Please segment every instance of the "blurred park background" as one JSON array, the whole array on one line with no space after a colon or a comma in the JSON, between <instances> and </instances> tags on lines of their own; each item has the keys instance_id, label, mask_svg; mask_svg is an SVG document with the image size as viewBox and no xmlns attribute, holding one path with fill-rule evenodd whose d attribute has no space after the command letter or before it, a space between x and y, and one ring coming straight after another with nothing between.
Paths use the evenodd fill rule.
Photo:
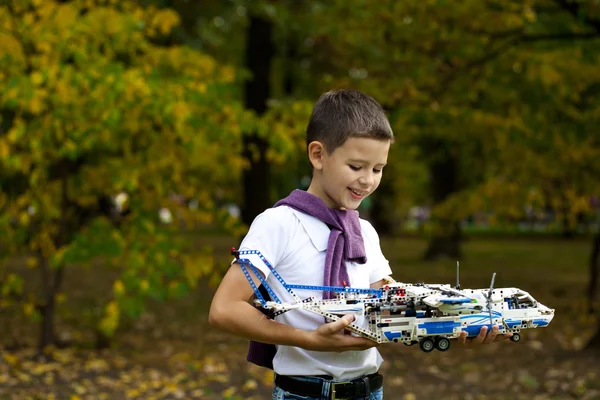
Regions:
<instances>
[{"instance_id":1,"label":"blurred park background","mask_svg":"<svg viewBox=\"0 0 600 400\"><path fill-rule=\"evenodd\" d=\"M294 189L306 189L311 175L305 156L304 131L312 106L321 93L336 88L356 88L373 96L385 107L396 136L380 189L361 206L361 216L374 223L398 281L453 283L456 259L461 259L462 287L485 287L497 271L496 286L518 286L557 311L550 327L526 332L521 342L428 354L404 346L383 350L386 399L600 399L600 336L598 332L598 265L600 238L600 0L584 0L0 0L0 399L270 399L272 374L244 362L247 342L209 328L206 319L211 296L230 262L229 248L236 246L254 216Z\"/></svg>"}]
</instances>

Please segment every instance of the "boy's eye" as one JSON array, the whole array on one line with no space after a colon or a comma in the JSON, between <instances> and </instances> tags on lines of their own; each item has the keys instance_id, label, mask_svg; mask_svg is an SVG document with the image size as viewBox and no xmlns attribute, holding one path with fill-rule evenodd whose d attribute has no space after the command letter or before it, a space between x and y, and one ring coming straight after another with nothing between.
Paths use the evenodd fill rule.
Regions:
<instances>
[{"instance_id":1,"label":"boy's eye","mask_svg":"<svg viewBox=\"0 0 600 400\"><path fill-rule=\"evenodd\" d=\"M375 173L379 173L383 170L379 169L373 169L373 172Z\"/></svg>"},{"instance_id":2,"label":"boy's eye","mask_svg":"<svg viewBox=\"0 0 600 400\"><path fill-rule=\"evenodd\" d=\"M361 168L356 166L350 165L349 166L352 170L357 171L361 169Z\"/></svg>"}]
</instances>

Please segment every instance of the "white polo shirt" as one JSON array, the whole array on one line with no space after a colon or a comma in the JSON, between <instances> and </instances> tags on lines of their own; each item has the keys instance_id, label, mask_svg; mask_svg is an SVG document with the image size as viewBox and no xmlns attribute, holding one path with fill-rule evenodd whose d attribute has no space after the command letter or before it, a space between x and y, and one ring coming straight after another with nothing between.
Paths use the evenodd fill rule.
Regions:
<instances>
[{"instance_id":1,"label":"white polo shirt","mask_svg":"<svg viewBox=\"0 0 600 400\"><path fill-rule=\"evenodd\" d=\"M299 284L323 286L323 271L330 230L326 224L316 218L285 206L268 209L256 217L240 246L240 250L259 250L288 284ZM350 379L378 371L383 360L376 348L361 351L335 352L325 352L309 351L297 347L277 346L277 353L273 361L274 371L282 375L330 375L337 379ZM391 274L389 263L382 253L377 233L368 221L360 219L360 223L368 262L363 264L346 262L350 287L365 288ZM304 330L313 330L325 322L323 317L304 310L293 310L276 317L277 321ZM282 302L293 302L293 299L270 272L266 265L256 265L267 278L267 282ZM301 299L312 296L318 299L322 298L322 291L294 290ZM363 316L357 316L356 323L367 326Z\"/></svg>"}]
</instances>

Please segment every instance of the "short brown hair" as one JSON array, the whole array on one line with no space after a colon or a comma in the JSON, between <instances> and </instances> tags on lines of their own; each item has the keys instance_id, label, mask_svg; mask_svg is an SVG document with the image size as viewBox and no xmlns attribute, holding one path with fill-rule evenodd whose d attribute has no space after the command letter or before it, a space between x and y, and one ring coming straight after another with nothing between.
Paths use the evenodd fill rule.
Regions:
<instances>
[{"instance_id":1,"label":"short brown hair","mask_svg":"<svg viewBox=\"0 0 600 400\"><path fill-rule=\"evenodd\" d=\"M347 89L328 91L322 95L314 106L306 131L306 144L316 141L323 143L327 152L331 153L336 149L344 144L349 137L365 137L377 139L394 141L394 136L388 120L382 107L374 98L361 92Z\"/></svg>"}]
</instances>

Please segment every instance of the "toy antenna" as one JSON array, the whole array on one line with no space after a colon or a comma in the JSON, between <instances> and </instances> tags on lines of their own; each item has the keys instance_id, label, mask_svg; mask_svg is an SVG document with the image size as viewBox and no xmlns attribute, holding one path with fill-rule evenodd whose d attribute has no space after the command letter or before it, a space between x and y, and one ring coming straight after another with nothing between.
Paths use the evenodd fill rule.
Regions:
<instances>
[{"instance_id":1,"label":"toy antenna","mask_svg":"<svg viewBox=\"0 0 600 400\"><path fill-rule=\"evenodd\" d=\"M487 297L487 305L489 313L490 319L490 331L491 329L493 324L492 311L492 307L491 309L492 303L491 299L496 273L494 272L492 276L490 288Z\"/></svg>"},{"instance_id":2,"label":"toy antenna","mask_svg":"<svg viewBox=\"0 0 600 400\"><path fill-rule=\"evenodd\" d=\"M455 289L460 289L459 276L459 261L457 261L456 268L457 266L456 273L456 284Z\"/></svg>"}]
</instances>

